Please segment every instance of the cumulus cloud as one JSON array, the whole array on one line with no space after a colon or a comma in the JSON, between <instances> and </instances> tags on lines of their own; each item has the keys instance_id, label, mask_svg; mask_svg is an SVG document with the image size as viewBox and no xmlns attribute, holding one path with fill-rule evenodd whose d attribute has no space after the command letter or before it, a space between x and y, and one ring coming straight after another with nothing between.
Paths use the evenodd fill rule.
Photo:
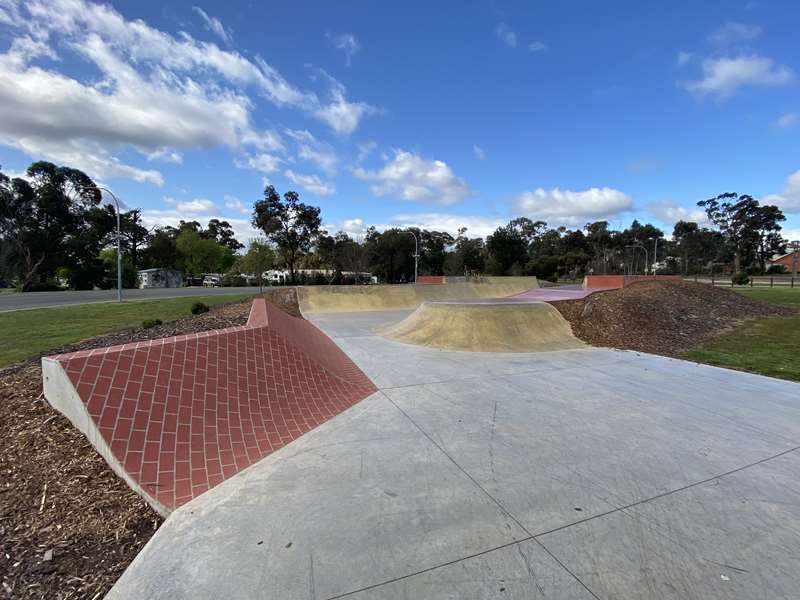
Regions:
<instances>
[{"instance_id":1,"label":"cumulus cloud","mask_svg":"<svg viewBox=\"0 0 800 600\"><path fill-rule=\"evenodd\" d=\"M224 203L225 207L230 209L235 210L242 214L249 214L250 210L239 198L231 195L225 195L224 198Z\"/></svg>"},{"instance_id":2,"label":"cumulus cloud","mask_svg":"<svg viewBox=\"0 0 800 600\"><path fill-rule=\"evenodd\" d=\"M701 66L703 75L701 79L681 83L684 88L702 95L712 95L722 98L728 97L741 88L751 86L780 86L790 82L795 78L792 70L785 66L775 64L771 58L755 55L743 56L732 58L724 57L710 58L703 61Z\"/></svg>"},{"instance_id":3,"label":"cumulus cloud","mask_svg":"<svg viewBox=\"0 0 800 600\"><path fill-rule=\"evenodd\" d=\"M688 208L681 206L674 202L670 201L652 202L647 206L648 210L653 216L664 224L673 225L679 221L693 222L698 223L701 227L710 226L706 212L698 207Z\"/></svg>"},{"instance_id":4,"label":"cumulus cloud","mask_svg":"<svg viewBox=\"0 0 800 600\"><path fill-rule=\"evenodd\" d=\"M691 53L683 51L679 51L677 55L676 62L679 67L683 67L691 61L693 55Z\"/></svg>"},{"instance_id":5,"label":"cumulus cloud","mask_svg":"<svg viewBox=\"0 0 800 600\"><path fill-rule=\"evenodd\" d=\"M368 142L358 143L357 146L358 151L357 162L363 162L377 147L377 143L373 141L366 141Z\"/></svg>"},{"instance_id":6,"label":"cumulus cloud","mask_svg":"<svg viewBox=\"0 0 800 600\"><path fill-rule=\"evenodd\" d=\"M251 120L254 103L250 89L276 106L294 108L323 121L338 133L351 133L372 109L367 103L349 101L344 86L329 77L325 82L329 100L292 85L273 67L257 56L251 59L182 33L174 36L154 28L141 20L129 21L110 6L84 0L2 0L0 18L10 26L11 44L0 57L0 144L15 147L32 156L68 163L98 177L126 177L159 185L164 182L160 172L124 163L117 154L132 148L146 159L178 162L183 150L224 146L238 149L244 146L263 151L277 151L283 146L277 132L257 128ZM74 57L88 61L98 72L79 79L60 70Z\"/></svg>"},{"instance_id":7,"label":"cumulus cloud","mask_svg":"<svg viewBox=\"0 0 800 600\"><path fill-rule=\"evenodd\" d=\"M777 194L766 195L762 200L763 203L777 205L784 213L800 213L800 170L798 170L789 175L785 181L783 193Z\"/></svg>"},{"instance_id":8,"label":"cumulus cloud","mask_svg":"<svg viewBox=\"0 0 800 600\"><path fill-rule=\"evenodd\" d=\"M284 172L284 176L296 185L300 186L301 188L310 193L321 197L333 195L336 191L334 184L329 182L323 182L317 175L313 174L308 175L296 173L289 168Z\"/></svg>"},{"instance_id":9,"label":"cumulus cloud","mask_svg":"<svg viewBox=\"0 0 800 600\"><path fill-rule=\"evenodd\" d=\"M756 25L752 25L735 22L728 22L708 36L710 42L721 45L726 45L753 40L759 37L762 32L762 28Z\"/></svg>"},{"instance_id":10,"label":"cumulus cloud","mask_svg":"<svg viewBox=\"0 0 800 600\"><path fill-rule=\"evenodd\" d=\"M381 197L394 194L401 199L412 201L428 201L444 205L450 205L465 199L471 192L464 180L456 175L446 163L440 160L428 160L416 154L402 150L396 150L393 157L388 158L382 169L371 171L358 167L352 173L359 179L377 182L369 188L375 196Z\"/></svg>"},{"instance_id":11,"label":"cumulus cloud","mask_svg":"<svg viewBox=\"0 0 800 600\"><path fill-rule=\"evenodd\" d=\"M634 201L626 194L616 189L604 187L602 188L592 188L582 191L561 190L557 188L546 190L542 188L522 193L514 201L515 208L530 218L545 221L552 225L560 225L581 226L590 221L606 220L615 215L632 210Z\"/></svg>"},{"instance_id":12,"label":"cumulus cloud","mask_svg":"<svg viewBox=\"0 0 800 600\"><path fill-rule=\"evenodd\" d=\"M508 221L497 218L469 215L461 215L446 213L426 212L424 213L409 213L396 215L389 220L389 226L402 228L413 227L435 231L444 231L456 236L461 228L467 227L467 237L486 237Z\"/></svg>"},{"instance_id":13,"label":"cumulus cloud","mask_svg":"<svg viewBox=\"0 0 800 600\"><path fill-rule=\"evenodd\" d=\"M217 209L216 205L211 200L203 198L197 198L190 200L177 200L168 196L164 198L164 202L169 206L173 206L177 212L185 215L188 214L199 214L215 212Z\"/></svg>"},{"instance_id":14,"label":"cumulus cloud","mask_svg":"<svg viewBox=\"0 0 800 600\"><path fill-rule=\"evenodd\" d=\"M347 33L336 35L330 33L326 33L327 39L338 49L343 51L345 55L345 60L348 67L351 65L352 58L361 48L359 43L353 34Z\"/></svg>"},{"instance_id":15,"label":"cumulus cloud","mask_svg":"<svg viewBox=\"0 0 800 600\"><path fill-rule=\"evenodd\" d=\"M154 209L144 209L141 214L143 225L148 228L172 226L177 228L181 220L186 221L187 219L197 221L204 225L213 218L226 221L233 227L235 238L245 245L251 240L258 237L263 237L264 233L254 228L249 219L225 217L218 212L198 213L188 215L173 208L164 210Z\"/></svg>"},{"instance_id":16,"label":"cumulus cloud","mask_svg":"<svg viewBox=\"0 0 800 600\"><path fill-rule=\"evenodd\" d=\"M275 172L279 169L281 164L284 162L282 158L268 153L263 153L252 156L249 156L243 159L234 160L237 167L244 168L250 168L268 174Z\"/></svg>"},{"instance_id":17,"label":"cumulus cloud","mask_svg":"<svg viewBox=\"0 0 800 600\"><path fill-rule=\"evenodd\" d=\"M227 44L231 44L232 38L230 33L218 18L210 16L201 8L197 6L193 6L192 9L203 20L205 28L214 34Z\"/></svg>"},{"instance_id":18,"label":"cumulus cloud","mask_svg":"<svg viewBox=\"0 0 800 600\"><path fill-rule=\"evenodd\" d=\"M335 175L337 171L338 158L332 146L324 142L319 141L308 130L287 130L286 134L295 141L297 148L297 158L313 163L324 171L327 175Z\"/></svg>"},{"instance_id":19,"label":"cumulus cloud","mask_svg":"<svg viewBox=\"0 0 800 600\"><path fill-rule=\"evenodd\" d=\"M528 44L528 51L533 53L540 52L547 50L548 46L544 43L540 41L534 41Z\"/></svg>"},{"instance_id":20,"label":"cumulus cloud","mask_svg":"<svg viewBox=\"0 0 800 600\"><path fill-rule=\"evenodd\" d=\"M782 114L775 122L775 125L780 128L784 129L788 129L793 127L800 123L800 117L795 113L790 112Z\"/></svg>"},{"instance_id":21,"label":"cumulus cloud","mask_svg":"<svg viewBox=\"0 0 800 600\"><path fill-rule=\"evenodd\" d=\"M323 225L323 229L332 234L342 231L354 237L365 235L368 227L364 220L360 218L353 218Z\"/></svg>"},{"instance_id":22,"label":"cumulus cloud","mask_svg":"<svg viewBox=\"0 0 800 600\"><path fill-rule=\"evenodd\" d=\"M495 30L495 35L506 45L510 47L516 47L518 44L516 33L512 30L511 30L509 26L504 23L500 23Z\"/></svg>"},{"instance_id":23,"label":"cumulus cloud","mask_svg":"<svg viewBox=\"0 0 800 600\"><path fill-rule=\"evenodd\" d=\"M486 158L485 152L481 147L477 145L473 145L473 151L475 158L482 161Z\"/></svg>"}]
</instances>

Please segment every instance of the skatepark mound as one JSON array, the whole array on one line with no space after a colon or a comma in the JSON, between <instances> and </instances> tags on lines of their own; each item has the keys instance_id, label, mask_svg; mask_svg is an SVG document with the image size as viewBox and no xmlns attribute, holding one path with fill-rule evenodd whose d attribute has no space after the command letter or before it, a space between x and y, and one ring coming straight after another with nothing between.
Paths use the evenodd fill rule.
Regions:
<instances>
[{"instance_id":1,"label":"skatepark mound","mask_svg":"<svg viewBox=\"0 0 800 600\"><path fill-rule=\"evenodd\" d=\"M45 399L83 433L116 474L163 516L375 392L375 386L326 335L306 320L290 316L261 298L254 299L246 325L52 356L41 359Z\"/></svg>"},{"instance_id":2,"label":"skatepark mound","mask_svg":"<svg viewBox=\"0 0 800 600\"><path fill-rule=\"evenodd\" d=\"M669 356L681 356L702 341L745 319L793 314L793 310L749 299L729 289L713 287L706 284L678 281L639 281L620 289L609 290L580 299L551 302L572 326L572 330L577 337L591 345L634 350Z\"/></svg>"},{"instance_id":3,"label":"skatepark mound","mask_svg":"<svg viewBox=\"0 0 800 600\"><path fill-rule=\"evenodd\" d=\"M395 341L447 350L479 352L534 352L580 348L585 345L573 335L568 322L549 303L541 302L501 300L448 301L426 301L406 318L399 322L378 329L377 333Z\"/></svg>"},{"instance_id":4,"label":"skatepark mound","mask_svg":"<svg viewBox=\"0 0 800 600\"><path fill-rule=\"evenodd\" d=\"M437 283L354 286L305 286L297 288L300 310L304 314L335 312L348 312L415 309L426 301L465 299L498 298L515 295L539 287L535 277L484 277L479 280Z\"/></svg>"}]
</instances>

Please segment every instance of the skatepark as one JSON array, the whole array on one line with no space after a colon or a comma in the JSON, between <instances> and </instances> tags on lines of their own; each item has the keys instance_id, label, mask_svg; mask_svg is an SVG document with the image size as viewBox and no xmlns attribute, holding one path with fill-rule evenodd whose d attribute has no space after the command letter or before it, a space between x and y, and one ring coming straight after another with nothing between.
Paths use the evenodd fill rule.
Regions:
<instances>
[{"instance_id":1,"label":"skatepark","mask_svg":"<svg viewBox=\"0 0 800 600\"><path fill-rule=\"evenodd\" d=\"M298 305L305 319L288 316L262 299L254 300L246 326L44 358L44 397L84 433L112 469L167 519L108 595L113 598L792 598L800 566L800 495L795 480L800 468L800 387L795 383L648 354L590 346L576 337L552 302L573 300L638 283L632 279L596 279L576 288L539 288L535 278L504 278L397 286L323 286L298 288Z\"/></svg>"}]
</instances>

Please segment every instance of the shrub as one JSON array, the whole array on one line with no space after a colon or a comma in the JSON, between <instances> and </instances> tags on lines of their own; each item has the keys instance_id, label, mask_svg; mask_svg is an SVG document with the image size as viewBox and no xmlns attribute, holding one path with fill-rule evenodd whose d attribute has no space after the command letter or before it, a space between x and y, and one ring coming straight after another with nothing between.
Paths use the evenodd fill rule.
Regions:
<instances>
[{"instance_id":1,"label":"shrub","mask_svg":"<svg viewBox=\"0 0 800 600\"><path fill-rule=\"evenodd\" d=\"M159 319L147 319L142 322L142 327L146 329L152 328L162 324L162 321Z\"/></svg>"},{"instance_id":2,"label":"shrub","mask_svg":"<svg viewBox=\"0 0 800 600\"><path fill-rule=\"evenodd\" d=\"M208 312L210 309L205 303L201 302L194 302L191 307L191 313L196 315Z\"/></svg>"},{"instance_id":3,"label":"shrub","mask_svg":"<svg viewBox=\"0 0 800 600\"><path fill-rule=\"evenodd\" d=\"M749 276L744 272L738 272L732 276L731 280L734 285L747 285L749 282Z\"/></svg>"}]
</instances>

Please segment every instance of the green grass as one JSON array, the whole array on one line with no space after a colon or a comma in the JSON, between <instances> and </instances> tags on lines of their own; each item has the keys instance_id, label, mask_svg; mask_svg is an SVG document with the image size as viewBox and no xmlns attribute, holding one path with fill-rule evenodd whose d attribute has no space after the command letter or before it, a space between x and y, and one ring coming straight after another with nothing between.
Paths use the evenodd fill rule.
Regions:
<instances>
[{"instance_id":1,"label":"green grass","mask_svg":"<svg viewBox=\"0 0 800 600\"><path fill-rule=\"evenodd\" d=\"M735 291L749 298L766 301L775 304L794 306L800 306L800 284L796 288L746 288L736 289Z\"/></svg>"},{"instance_id":2,"label":"green grass","mask_svg":"<svg viewBox=\"0 0 800 600\"><path fill-rule=\"evenodd\" d=\"M686 358L702 363L742 370L785 379L800 381L800 313L796 316L764 318L746 322L704 343L698 348L686 354ZM776 304L800 307L800 289L750 288L735 291L750 298L767 301Z\"/></svg>"},{"instance_id":3,"label":"green grass","mask_svg":"<svg viewBox=\"0 0 800 600\"><path fill-rule=\"evenodd\" d=\"M0 313L0 367L40 354L61 346L112 331L132 327L140 327L144 319L160 319L165 322L191 316L190 307L194 302L203 302L210 306L242 299L249 296L239 295L192 297L122 302L122 304L112 302L27 310Z\"/></svg>"}]
</instances>

